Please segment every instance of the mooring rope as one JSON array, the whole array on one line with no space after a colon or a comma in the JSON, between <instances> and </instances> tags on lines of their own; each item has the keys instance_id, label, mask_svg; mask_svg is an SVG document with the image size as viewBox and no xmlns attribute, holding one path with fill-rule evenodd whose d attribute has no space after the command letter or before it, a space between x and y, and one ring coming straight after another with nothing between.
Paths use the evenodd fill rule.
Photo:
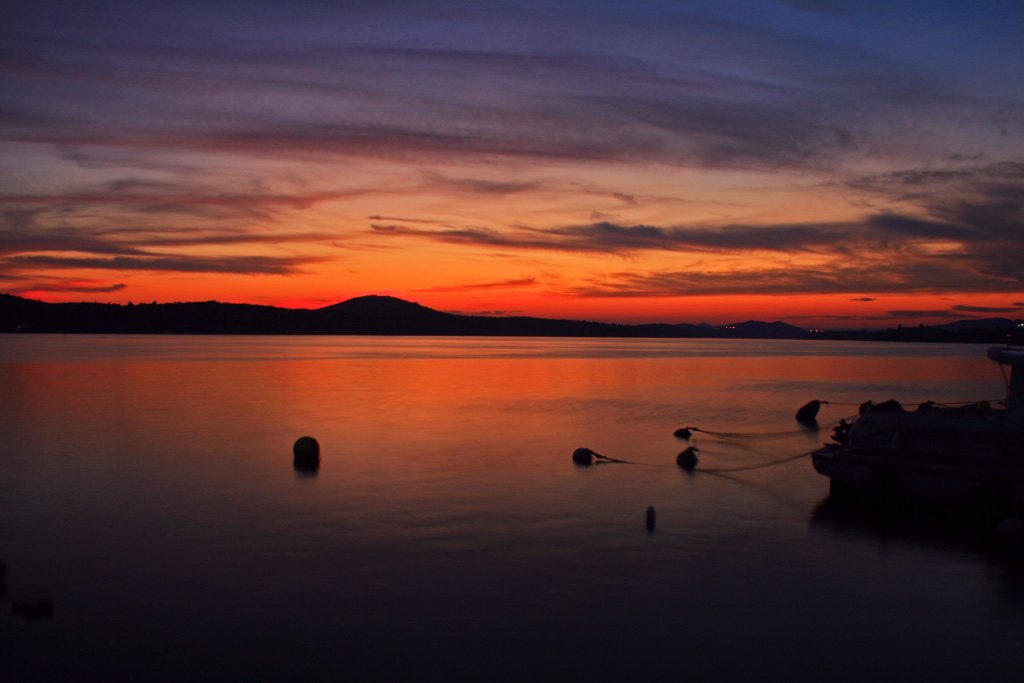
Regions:
<instances>
[{"instance_id":1,"label":"mooring rope","mask_svg":"<svg viewBox=\"0 0 1024 683\"><path fill-rule=\"evenodd\" d=\"M721 473L729 473L761 469L797 460L811 455L814 451L808 451L797 455L754 465L726 468L711 468L697 467L694 471L710 473L714 474Z\"/></svg>"},{"instance_id":2,"label":"mooring rope","mask_svg":"<svg viewBox=\"0 0 1024 683\"><path fill-rule=\"evenodd\" d=\"M669 465L664 465L631 461L612 458L598 453L592 450L588 449L591 455L598 459L594 464L614 463L634 465L661 468L666 468L677 469Z\"/></svg>"},{"instance_id":3,"label":"mooring rope","mask_svg":"<svg viewBox=\"0 0 1024 683\"><path fill-rule=\"evenodd\" d=\"M603 464L616 463L659 468L682 469L693 472L705 472L711 474L738 472L765 468L797 460L809 456L813 451L804 452L796 455L757 464L743 466L724 468L686 467L657 464L631 461L614 458L600 454L590 449L585 449L594 457L598 459L593 464Z\"/></svg>"},{"instance_id":4,"label":"mooring rope","mask_svg":"<svg viewBox=\"0 0 1024 683\"><path fill-rule=\"evenodd\" d=\"M805 434L811 434L833 428L844 421L849 422L858 416L849 416L840 420L836 420L826 423L814 426L808 426L800 429L777 432L723 432L708 430L696 427L689 427L683 428L691 432L698 432L721 438L734 439L763 438L779 438L796 435ZM677 430L678 433L684 430Z\"/></svg>"},{"instance_id":5,"label":"mooring rope","mask_svg":"<svg viewBox=\"0 0 1024 683\"><path fill-rule=\"evenodd\" d=\"M694 427L686 427L692 432L698 432L722 438L738 439L783 437L798 434L814 433L839 424L836 420L835 422L815 427L810 427L803 429L778 432L763 432L759 433L751 432L720 432Z\"/></svg>"},{"instance_id":6,"label":"mooring rope","mask_svg":"<svg viewBox=\"0 0 1024 683\"><path fill-rule=\"evenodd\" d=\"M972 401L955 402L939 403L930 401L926 402L934 406L946 408L967 408L984 403L990 404L990 405L1002 402L1005 398L1001 397L996 399L984 399Z\"/></svg>"}]
</instances>

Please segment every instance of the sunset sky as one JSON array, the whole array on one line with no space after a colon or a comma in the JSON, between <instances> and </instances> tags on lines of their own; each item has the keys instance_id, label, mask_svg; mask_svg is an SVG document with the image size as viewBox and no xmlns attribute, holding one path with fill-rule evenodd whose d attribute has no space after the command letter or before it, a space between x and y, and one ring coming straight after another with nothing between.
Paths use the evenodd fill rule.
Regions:
<instances>
[{"instance_id":1,"label":"sunset sky","mask_svg":"<svg viewBox=\"0 0 1024 683\"><path fill-rule=\"evenodd\" d=\"M49 301L227 301L314 308L366 294L389 294L449 312L633 322L728 322L781 319L800 326L875 327L976 317L1024 317L1024 4L1017 0L966 2L867 0L560 1L118 2L6 2L0 13L0 292Z\"/></svg>"}]
</instances>

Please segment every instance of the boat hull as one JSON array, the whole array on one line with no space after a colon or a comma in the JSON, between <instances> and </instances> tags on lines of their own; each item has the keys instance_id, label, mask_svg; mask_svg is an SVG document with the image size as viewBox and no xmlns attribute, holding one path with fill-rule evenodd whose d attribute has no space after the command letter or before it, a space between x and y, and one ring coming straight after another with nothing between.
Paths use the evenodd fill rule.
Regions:
<instances>
[{"instance_id":1,"label":"boat hull","mask_svg":"<svg viewBox=\"0 0 1024 683\"><path fill-rule=\"evenodd\" d=\"M859 490L881 499L910 498L956 503L967 503L1007 510L1024 508L1024 469L1017 458L987 457L953 460L940 454L911 453L889 449L867 449L838 445L828 445L811 454L815 470L830 478L832 491L836 493Z\"/></svg>"},{"instance_id":2,"label":"boat hull","mask_svg":"<svg viewBox=\"0 0 1024 683\"><path fill-rule=\"evenodd\" d=\"M826 445L812 454L813 465L818 472L830 478L833 491L860 489L888 498L905 496L940 501L977 503L999 509L1024 510L1024 349L996 347L987 352L991 359L1010 368L1006 398L998 408L985 401L947 408L930 402L909 411L895 401L888 401L871 407L851 425L842 422L833 438L840 443Z\"/></svg>"}]
</instances>

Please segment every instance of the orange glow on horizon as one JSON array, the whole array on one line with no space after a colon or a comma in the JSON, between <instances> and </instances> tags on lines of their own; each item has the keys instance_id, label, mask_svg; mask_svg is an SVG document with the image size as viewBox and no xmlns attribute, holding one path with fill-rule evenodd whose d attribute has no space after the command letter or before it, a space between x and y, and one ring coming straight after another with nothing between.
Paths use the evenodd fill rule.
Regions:
<instances>
[{"instance_id":1,"label":"orange glow on horizon","mask_svg":"<svg viewBox=\"0 0 1024 683\"><path fill-rule=\"evenodd\" d=\"M98 257L71 250L50 257L43 251L23 257L83 264L74 268L35 268L36 281L10 293L46 301L151 302L214 301L315 309L366 294L390 295L443 311L469 315L524 316L622 323L705 323L720 325L748 320L783 321L803 328L882 328L903 324L938 324L959 317L988 317L983 308L1013 317L1024 293L961 293L928 274L929 259L955 251L956 244L924 239L892 255L870 240L859 243L847 235L866 214L837 188L786 175L593 165L567 168L510 168L501 176L488 166L440 166L428 173L389 162L362 160L357 166L382 189L348 196L326 190L325 170L283 162L266 163L265 172L316 175L302 199L286 199L285 188L251 200L284 205L269 218L192 226L174 219L158 229L126 232L160 254L134 263L131 256ZM90 211L120 222L139 197L90 200ZM923 281L905 292L884 290L879 275L892 270L894 281L917 277ZM200 196L194 201L204 210L214 201ZM125 264L114 271L102 267L103 262ZM216 206L243 202L234 195ZM859 292L858 282L875 289ZM921 261L904 264L909 254Z\"/></svg>"}]
</instances>

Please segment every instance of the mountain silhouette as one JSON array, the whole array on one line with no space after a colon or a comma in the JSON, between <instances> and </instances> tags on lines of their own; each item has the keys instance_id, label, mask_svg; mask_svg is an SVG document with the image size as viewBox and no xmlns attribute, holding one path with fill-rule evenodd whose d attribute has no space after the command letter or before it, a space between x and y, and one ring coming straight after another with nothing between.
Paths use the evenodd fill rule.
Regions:
<instances>
[{"instance_id":1,"label":"mountain silhouette","mask_svg":"<svg viewBox=\"0 0 1024 683\"><path fill-rule=\"evenodd\" d=\"M832 331L816 334L783 322L749 321L722 326L679 324L651 324L631 325L543 318L470 316L442 312L392 296L363 296L316 309L291 309L258 305L221 303L217 301L156 304L48 303L0 293L0 332L135 334L309 334L358 335L601 337L815 339L922 341L1003 342L1010 331L1021 329L1020 322L1006 319L967 320L936 327L903 327L881 331Z\"/></svg>"},{"instance_id":2,"label":"mountain silhouette","mask_svg":"<svg viewBox=\"0 0 1024 683\"><path fill-rule=\"evenodd\" d=\"M49 303L0 294L0 332L183 334L291 334L520 336L675 337L696 336L683 327L668 325L629 325L523 317L493 317L457 315L430 309L419 304L388 296L363 296L318 309L289 309L267 306L206 302L151 304Z\"/></svg>"},{"instance_id":3,"label":"mountain silhouette","mask_svg":"<svg viewBox=\"0 0 1024 683\"><path fill-rule=\"evenodd\" d=\"M434 310L416 303L389 296L370 295L359 297L308 312L318 332L332 334L428 335L469 334L460 331L463 317Z\"/></svg>"}]
</instances>

